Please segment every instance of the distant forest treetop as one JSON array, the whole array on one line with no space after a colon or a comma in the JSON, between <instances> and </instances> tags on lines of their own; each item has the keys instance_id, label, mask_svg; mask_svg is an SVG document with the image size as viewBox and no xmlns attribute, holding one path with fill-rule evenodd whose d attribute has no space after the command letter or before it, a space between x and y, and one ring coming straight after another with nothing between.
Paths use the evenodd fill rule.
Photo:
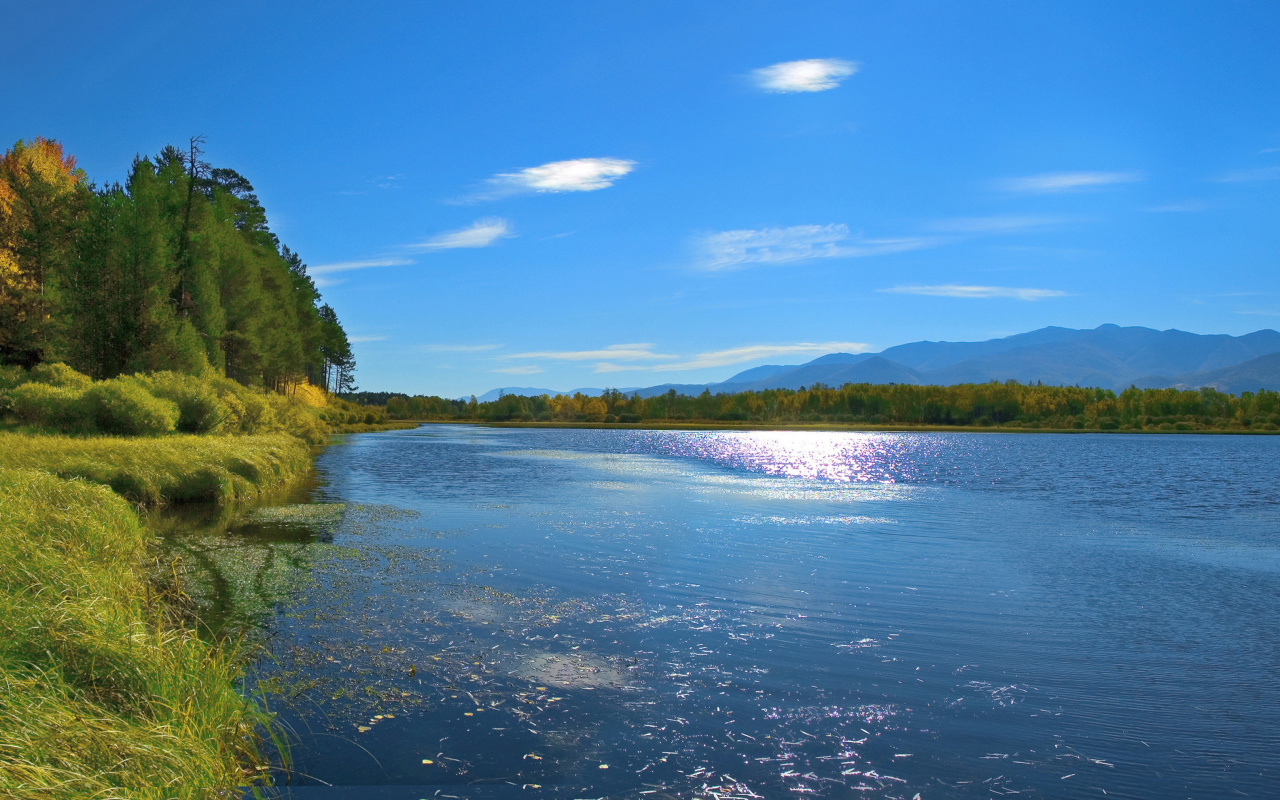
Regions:
<instances>
[{"instance_id":1,"label":"distant forest treetop","mask_svg":"<svg viewBox=\"0 0 1280 800\"><path fill-rule=\"evenodd\" d=\"M280 388L305 381L335 391L354 389L354 362L349 341L332 308L321 297L300 256L278 241L250 182L232 169L214 167L203 160L202 139L196 136L184 151L170 145L153 157L136 157L124 184L94 185L57 141L41 138L17 143L0 158L0 363L27 366L59 360L99 380L126 373L168 370L196 374L212 371L247 385Z\"/></svg>"},{"instance_id":2,"label":"distant forest treetop","mask_svg":"<svg viewBox=\"0 0 1280 800\"><path fill-rule=\"evenodd\" d=\"M1018 384L1011 381L979 384L935 385L850 383L836 388L817 383L809 387L714 394L707 388L694 397L672 390L652 397L606 389L597 398L581 394L524 396L509 394L488 402L421 396L389 395L385 400L386 415L391 419L533 423L616 423L649 424L718 423L753 425L833 424L837 425L1119 431L1185 431L1274 432L1280 429L1280 393L1267 390L1229 395L1208 387L1195 390L1129 388L1117 394L1109 389ZM351 401L368 403L381 397L372 393L347 395Z\"/></svg>"}]
</instances>

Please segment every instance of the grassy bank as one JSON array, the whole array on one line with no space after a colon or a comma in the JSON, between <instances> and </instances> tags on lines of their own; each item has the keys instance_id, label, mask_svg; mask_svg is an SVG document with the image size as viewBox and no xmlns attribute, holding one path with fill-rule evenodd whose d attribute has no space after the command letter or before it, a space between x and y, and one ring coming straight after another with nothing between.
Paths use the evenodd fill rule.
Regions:
<instances>
[{"instance_id":1,"label":"grassy bank","mask_svg":"<svg viewBox=\"0 0 1280 800\"><path fill-rule=\"evenodd\" d=\"M271 715L238 690L245 655L232 642L211 642L198 636L188 616L190 603L174 580L177 570L159 563L157 534L141 525L138 507L196 501L226 504L250 501L296 480L310 469L311 445L325 441L334 428L349 425L375 427L386 420L307 387L289 396L239 386L224 379L160 373L93 381L58 364L28 370L0 369L0 675L0 798L78 798L231 796L262 774L256 743Z\"/></svg>"},{"instance_id":2,"label":"grassy bank","mask_svg":"<svg viewBox=\"0 0 1280 800\"><path fill-rule=\"evenodd\" d=\"M0 469L0 796L18 798L199 796L201 787L231 787L245 784L256 763L255 729L267 716L237 692L238 660L230 647L213 646L167 616L167 600L149 576L154 560L153 541L127 501L105 486L31 470ZM0 445L7 460L12 440Z\"/></svg>"},{"instance_id":3,"label":"grassy bank","mask_svg":"<svg viewBox=\"0 0 1280 800\"><path fill-rule=\"evenodd\" d=\"M62 478L83 480L109 487L126 499L141 504L200 501L229 502L252 499L304 473L310 466L310 450L305 442L284 433L249 436L216 436L176 435L157 438L78 437L0 433L0 468L40 470Z\"/></svg>"}]
</instances>

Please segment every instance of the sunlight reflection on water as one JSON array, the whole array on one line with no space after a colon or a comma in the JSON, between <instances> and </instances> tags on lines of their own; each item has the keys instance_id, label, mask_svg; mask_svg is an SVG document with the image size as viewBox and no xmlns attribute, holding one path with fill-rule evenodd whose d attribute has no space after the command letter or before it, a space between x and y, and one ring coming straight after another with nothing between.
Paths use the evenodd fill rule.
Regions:
<instances>
[{"instance_id":1,"label":"sunlight reflection on water","mask_svg":"<svg viewBox=\"0 0 1280 800\"><path fill-rule=\"evenodd\" d=\"M945 443L938 435L867 432L766 431L694 431L675 438L657 431L657 449L668 454L690 457L780 477L811 479L848 483L861 482L893 483L917 476L921 462L934 458Z\"/></svg>"}]
</instances>

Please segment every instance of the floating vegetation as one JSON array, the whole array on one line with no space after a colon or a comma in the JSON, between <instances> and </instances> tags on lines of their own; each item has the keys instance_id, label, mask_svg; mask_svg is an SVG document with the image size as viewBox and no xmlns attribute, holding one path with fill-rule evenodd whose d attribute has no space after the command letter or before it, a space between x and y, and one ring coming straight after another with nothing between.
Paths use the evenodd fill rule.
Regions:
<instances>
[{"instance_id":1,"label":"floating vegetation","mask_svg":"<svg viewBox=\"0 0 1280 800\"><path fill-rule=\"evenodd\" d=\"M285 525L297 525L304 526L317 530L333 530L341 521L348 504L340 503L308 503L289 505L273 506L256 509L248 516L251 522Z\"/></svg>"},{"instance_id":2,"label":"floating vegetation","mask_svg":"<svg viewBox=\"0 0 1280 800\"><path fill-rule=\"evenodd\" d=\"M559 687L595 689L622 689L630 684L630 675L628 671L614 663L588 653L573 652L568 654L538 653L528 653L527 661L512 671L512 675L526 681L542 684L549 684Z\"/></svg>"}]
</instances>

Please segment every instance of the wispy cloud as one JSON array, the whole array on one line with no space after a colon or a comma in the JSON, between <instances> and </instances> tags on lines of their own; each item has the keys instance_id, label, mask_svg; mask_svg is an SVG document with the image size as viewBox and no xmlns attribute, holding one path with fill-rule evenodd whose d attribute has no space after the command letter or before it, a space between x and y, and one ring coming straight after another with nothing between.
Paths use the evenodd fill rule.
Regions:
<instances>
[{"instance_id":1,"label":"wispy cloud","mask_svg":"<svg viewBox=\"0 0 1280 800\"><path fill-rule=\"evenodd\" d=\"M308 275L322 275L354 270L379 267L409 265L414 263L411 259L396 257L338 262L308 267Z\"/></svg>"},{"instance_id":2,"label":"wispy cloud","mask_svg":"<svg viewBox=\"0 0 1280 800\"><path fill-rule=\"evenodd\" d=\"M752 71L752 75L758 87L767 92L784 93L825 91L838 87L841 81L857 72L859 67L857 63L839 59L806 59L775 64Z\"/></svg>"},{"instance_id":3,"label":"wispy cloud","mask_svg":"<svg viewBox=\"0 0 1280 800\"><path fill-rule=\"evenodd\" d=\"M731 230L706 235L698 240L699 258L697 266L710 272L731 269L748 264L782 264L823 258L862 257L907 251L929 246L933 243L930 239L918 237L883 239L868 239L852 236L844 223L823 225L805 225L779 228Z\"/></svg>"},{"instance_id":4,"label":"wispy cloud","mask_svg":"<svg viewBox=\"0 0 1280 800\"><path fill-rule=\"evenodd\" d=\"M954 218L935 221L928 226L932 229L939 232L969 234L993 234L1010 233L1052 225L1064 221L1061 217L1036 216L997 215L981 217Z\"/></svg>"},{"instance_id":5,"label":"wispy cloud","mask_svg":"<svg viewBox=\"0 0 1280 800\"><path fill-rule=\"evenodd\" d=\"M353 336L347 338L350 343L364 343L382 341L386 340L387 336L367 335L365 336Z\"/></svg>"},{"instance_id":6,"label":"wispy cloud","mask_svg":"<svg viewBox=\"0 0 1280 800\"><path fill-rule=\"evenodd\" d=\"M483 352L501 348L504 345L498 344L427 344L421 346L421 349L427 352L458 353Z\"/></svg>"},{"instance_id":7,"label":"wispy cloud","mask_svg":"<svg viewBox=\"0 0 1280 800\"><path fill-rule=\"evenodd\" d=\"M496 217L491 217L478 220L469 227L438 235L418 244L411 245L409 249L424 250L437 250L461 248L481 248L493 245L500 239L514 237L508 220Z\"/></svg>"},{"instance_id":8,"label":"wispy cloud","mask_svg":"<svg viewBox=\"0 0 1280 800\"><path fill-rule=\"evenodd\" d=\"M1280 166L1272 166L1259 168L1240 170L1227 173L1216 178L1217 182L1228 183L1264 181L1280 179Z\"/></svg>"},{"instance_id":9,"label":"wispy cloud","mask_svg":"<svg viewBox=\"0 0 1280 800\"><path fill-rule=\"evenodd\" d=\"M1141 173L1135 172L1058 172L1004 179L996 182L996 187L1006 191L1025 193L1058 193L1135 182L1142 179Z\"/></svg>"},{"instance_id":10,"label":"wispy cloud","mask_svg":"<svg viewBox=\"0 0 1280 800\"><path fill-rule=\"evenodd\" d=\"M863 352L871 349L868 344L856 342L831 341L785 344L760 344L705 352L694 355L673 355L654 352L653 345L645 343L612 345L597 349L577 351L541 351L512 354L501 358L573 361L596 361L592 366L594 373L684 371L725 366L757 360L790 356L815 355L833 352ZM500 370L520 374L533 374L515 371L526 367L513 367Z\"/></svg>"},{"instance_id":11,"label":"wispy cloud","mask_svg":"<svg viewBox=\"0 0 1280 800\"><path fill-rule=\"evenodd\" d=\"M610 187L619 179L633 171L637 165L634 161L609 157L596 158L585 158L553 162L509 173L501 173L487 180L482 189L463 199L472 201L497 199L523 193L553 193L594 191Z\"/></svg>"},{"instance_id":12,"label":"wispy cloud","mask_svg":"<svg viewBox=\"0 0 1280 800\"><path fill-rule=\"evenodd\" d=\"M899 286L877 290L886 293L977 299L982 298L1010 298L1027 301L1034 301L1047 298L1066 296L1066 292L1058 290L988 286L962 285L946 284L948 285L917 285Z\"/></svg>"},{"instance_id":13,"label":"wispy cloud","mask_svg":"<svg viewBox=\"0 0 1280 800\"><path fill-rule=\"evenodd\" d=\"M654 371L680 371L725 366L757 360L770 359L788 356L815 355L837 352L858 353L872 349L869 344L854 342L828 341L815 343L773 344L750 345L728 349L704 352L679 362L649 367Z\"/></svg>"},{"instance_id":14,"label":"wispy cloud","mask_svg":"<svg viewBox=\"0 0 1280 800\"><path fill-rule=\"evenodd\" d=\"M466 228L441 234L417 244L397 248L412 251L430 251L460 248L480 248L493 245L500 239L514 236L509 223L502 218L492 217L479 220ZM371 268L412 265L416 261L402 256L388 256L379 258L336 262L309 267L308 272L315 280L317 286L323 287L337 285L342 280L324 277L337 273Z\"/></svg>"},{"instance_id":15,"label":"wispy cloud","mask_svg":"<svg viewBox=\"0 0 1280 800\"><path fill-rule=\"evenodd\" d=\"M520 365L516 366L494 369L490 372L520 375L528 375L537 374L543 372L543 368L535 365Z\"/></svg>"},{"instance_id":16,"label":"wispy cloud","mask_svg":"<svg viewBox=\"0 0 1280 800\"><path fill-rule=\"evenodd\" d=\"M609 345L602 349L575 351L540 351L510 354L504 358L585 361L609 359L621 361L634 361L670 359L678 358L677 356L660 354L653 352L653 345L645 343Z\"/></svg>"}]
</instances>

